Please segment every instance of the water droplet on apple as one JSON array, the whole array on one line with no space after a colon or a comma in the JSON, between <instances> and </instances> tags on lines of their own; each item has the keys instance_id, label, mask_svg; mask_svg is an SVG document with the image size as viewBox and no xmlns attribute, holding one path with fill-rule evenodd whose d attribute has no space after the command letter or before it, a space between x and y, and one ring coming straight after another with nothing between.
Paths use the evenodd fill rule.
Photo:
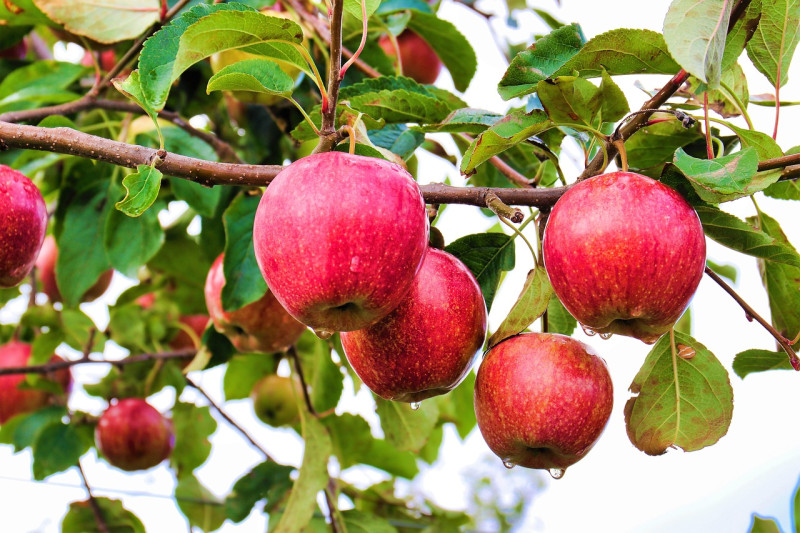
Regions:
<instances>
[{"instance_id":1,"label":"water droplet on apple","mask_svg":"<svg viewBox=\"0 0 800 533\"><path fill-rule=\"evenodd\" d=\"M349 268L351 272L357 273L361 270L360 265L360 259L358 256L354 256L351 260Z\"/></svg>"},{"instance_id":2,"label":"water droplet on apple","mask_svg":"<svg viewBox=\"0 0 800 533\"><path fill-rule=\"evenodd\" d=\"M421 403L419 402L412 402L410 405L411 409L416 411L417 410L421 407Z\"/></svg>"},{"instance_id":3,"label":"water droplet on apple","mask_svg":"<svg viewBox=\"0 0 800 533\"><path fill-rule=\"evenodd\" d=\"M317 337L323 340L325 340L331 338L335 332L333 330L323 329L314 329L314 332Z\"/></svg>"},{"instance_id":4,"label":"water droplet on apple","mask_svg":"<svg viewBox=\"0 0 800 533\"><path fill-rule=\"evenodd\" d=\"M599 334L600 338L604 339L605 340L609 339L612 337L612 333L608 333L601 333Z\"/></svg>"},{"instance_id":5,"label":"water droplet on apple","mask_svg":"<svg viewBox=\"0 0 800 533\"><path fill-rule=\"evenodd\" d=\"M581 323L581 327L584 333L588 336L592 336L596 335L596 332L588 327L582 324Z\"/></svg>"},{"instance_id":6,"label":"water droplet on apple","mask_svg":"<svg viewBox=\"0 0 800 533\"><path fill-rule=\"evenodd\" d=\"M503 465L508 469L511 469L515 467L515 464L509 461L503 461Z\"/></svg>"},{"instance_id":7,"label":"water droplet on apple","mask_svg":"<svg viewBox=\"0 0 800 533\"><path fill-rule=\"evenodd\" d=\"M562 478L564 476L566 469L560 468L550 468L549 472L552 478L557 480Z\"/></svg>"}]
</instances>

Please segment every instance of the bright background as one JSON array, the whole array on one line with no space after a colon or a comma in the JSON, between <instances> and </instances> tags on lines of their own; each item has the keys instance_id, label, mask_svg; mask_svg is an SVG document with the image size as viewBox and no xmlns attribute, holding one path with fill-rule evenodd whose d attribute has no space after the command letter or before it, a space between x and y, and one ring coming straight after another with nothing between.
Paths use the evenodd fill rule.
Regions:
<instances>
[{"instance_id":1,"label":"bright background","mask_svg":"<svg viewBox=\"0 0 800 533\"><path fill-rule=\"evenodd\" d=\"M524 517L517 531L719 532L747 531L753 512L777 518L787 532L790 527L790 498L800 475L800 432L796 414L800 399L799 376L789 371L755 374L742 381L729 369L734 354L749 348L775 349L774 340L757 324L746 321L743 311L708 278L703 280L692 304L693 335L713 352L730 371L735 400L734 417L728 434L712 447L690 453L674 451L652 458L635 449L626 437L622 409L630 394L627 389L650 348L637 340L617 337L607 340L576 333L575 337L595 347L608 363L615 386L615 407L606 431L592 452L556 482L540 472L517 468L508 471L488 449L476 429L463 444L448 426L439 462L432 467L422 464L422 474L412 483L399 483L402 493L422 493L448 509L473 508L476 495L485 496L486 489L476 490L475 481L483 475L493 479L488 494L508 506L525 499ZM75 469L39 482L32 481L30 451L14 455L8 446L0 446L0 511L4 531L57 531L70 502L87 498ZM175 480L164 466L132 475L109 467L91 452L82 462L96 494L119 499L144 522L149 531L188 531L188 525L171 500ZM618 27L661 29L668 1L607 0L603 2L564 0L560 6L552 0L528 0L532 7L547 9L564 22L580 22L587 38ZM509 106L496 94L496 85L507 66L483 18L461 5L445 0L439 15L455 23L473 44L479 59L478 72L465 98L471 106L502 112ZM196 472L200 481L218 495L225 495L241 475L264 459L219 417L210 460ZM292 431L268 428L255 419L248 399L225 403L226 409L280 462L298 465L302 457L302 442ZM708 257L719 264L735 264L740 275L735 289L764 317L770 316L755 260L708 241ZM438 225L448 242L465 234L483 231L495 223L470 206L448 206ZM517 269L507 277L493 305L489 329L497 328L515 300L532 261L525 246L518 246ZM791 242L800 247L800 211L797 204L758 197L760 208L780 221ZM464 183L451 166L432 156L420 158L420 182L439 182L448 176L455 185ZM530 42L533 34L548 31L534 14L519 14L519 28L510 32L501 22L493 28L516 42ZM132 283L118 274L104 301L81 305L102 329L108 321L106 305ZM363 414L380 434L370 396L348 388L340 409ZM655 76L627 77L620 82L635 110L647 97L632 85L638 79L646 88L658 89L666 79ZM778 142L785 150L797 144L798 110L783 108ZM223 369L217 368L191 375L216 401L223 401L221 382ZM242 525L226 523L220 531L265 531L267 519L256 509ZM743 63L752 94L772 92L772 88L744 56ZM366 467L347 470L346 479L364 486L386 477L379 471ZM77 383L95 382L108 371L102 364L73 368ZM77 387L70 402L99 415L105 407L104 401L88 397ZM751 106L752 117L758 130L772 132L773 110ZM742 218L754 214L753 203L743 199L722 206ZM788 100L798 100L798 68L793 69L781 95ZM577 174L582 156L570 149L561 161L569 177ZM163 411L171 407L175 394L165 390L148 400ZM502 2L482 0L476 4L482 10L506 16ZM21 305L0 311L1 322L15 321ZM181 399L206 404L194 391L186 390ZM446 71L437 85L453 89ZM65 56L80 58L81 53L70 49ZM493 531L488 522L480 530Z\"/></svg>"}]
</instances>

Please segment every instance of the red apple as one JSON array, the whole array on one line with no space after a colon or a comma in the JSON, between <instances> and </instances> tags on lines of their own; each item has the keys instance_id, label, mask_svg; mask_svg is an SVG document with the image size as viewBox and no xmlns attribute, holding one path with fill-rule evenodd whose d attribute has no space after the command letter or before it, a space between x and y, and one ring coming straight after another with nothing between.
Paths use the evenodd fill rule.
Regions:
<instances>
[{"instance_id":1,"label":"red apple","mask_svg":"<svg viewBox=\"0 0 800 533\"><path fill-rule=\"evenodd\" d=\"M424 203L417 184L401 166L384 160L329 151L305 157L286 167L271 183L260 201L254 224L254 243L257 260L264 278L278 301L297 319L320 333L361 329L378 321L399 305L421 265L427 248L428 228Z\"/></svg>"},{"instance_id":2,"label":"red apple","mask_svg":"<svg viewBox=\"0 0 800 533\"><path fill-rule=\"evenodd\" d=\"M156 466L169 456L174 446L174 433L172 423L141 398L127 398L112 405L102 414L95 431L96 446L111 465L126 471L143 470Z\"/></svg>"},{"instance_id":3,"label":"red apple","mask_svg":"<svg viewBox=\"0 0 800 533\"><path fill-rule=\"evenodd\" d=\"M298 401L302 401L300 386L292 378L273 375L267 375L256 383L251 393L255 413L260 420L269 425L276 427L293 424L299 420L299 414Z\"/></svg>"},{"instance_id":4,"label":"red apple","mask_svg":"<svg viewBox=\"0 0 800 533\"><path fill-rule=\"evenodd\" d=\"M25 175L4 165L0 165L0 287L5 288L16 286L30 273L45 238L47 219L46 205L39 190Z\"/></svg>"},{"instance_id":5,"label":"red apple","mask_svg":"<svg viewBox=\"0 0 800 533\"><path fill-rule=\"evenodd\" d=\"M554 206L546 227L543 245L544 262L555 293L570 313L584 326L597 333L633 336L651 345L676 322L688 305L704 272L706 252L702 226L693 208L674 190L650 178L630 172L614 172L585 180L571 187Z\"/></svg>"},{"instance_id":6,"label":"red apple","mask_svg":"<svg viewBox=\"0 0 800 533\"><path fill-rule=\"evenodd\" d=\"M35 264L37 269L37 278L42 285L42 290L48 297L51 302L62 302L62 296L58 287L56 279L55 267L57 262L58 254L58 249L55 239L52 235L48 235L45 240ZM111 282L113 275L113 269L109 269L100 275L96 283L86 290L80 300L84 302L90 302L101 296L108 288Z\"/></svg>"},{"instance_id":7,"label":"red apple","mask_svg":"<svg viewBox=\"0 0 800 533\"><path fill-rule=\"evenodd\" d=\"M205 287L205 296L207 308L217 330L227 336L238 351L245 352L257 352L270 353L284 350L294 343L306 329L304 325L292 318L268 289L262 298L235 311L225 312L222 306L222 290L225 284L223 265L224 255L220 255L213 264L207 276Z\"/></svg>"},{"instance_id":8,"label":"red apple","mask_svg":"<svg viewBox=\"0 0 800 533\"><path fill-rule=\"evenodd\" d=\"M605 362L587 345L563 335L535 333L526 333L505 340L490 350L480 366L475 383L474 403L478 426L488 446L508 466L518 465L530 468L550 469L554 477L559 477L567 467L584 457L599 438L609 418L613 403L613 387Z\"/></svg>"},{"instance_id":9,"label":"red apple","mask_svg":"<svg viewBox=\"0 0 800 533\"><path fill-rule=\"evenodd\" d=\"M194 332L198 339L202 339L204 333L210 317L206 315L187 315L179 318L179 322L184 325L189 327ZM169 343L171 349L177 351L197 348L194 339L185 331L181 329Z\"/></svg>"},{"instance_id":10,"label":"red apple","mask_svg":"<svg viewBox=\"0 0 800 533\"><path fill-rule=\"evenodd\" d=\"M364 329L340 334L347 359L359 377L370 390L388 400L416 402L451 391L469 372L478 350L482 347L487 327L487 312L480 288L472 273L457 259L448 253L430 248L410 290L396 309L377 323Z\"/></svg>"},{"instance_id":11,"label":"red apple","mask_svg":"<svg viewBox=\"0 0 800 533\"><path fill-rule=\"evenodd\" d=\"M433 48L418 34L406 28L397 38L397 43L400 54L400 61L403 74L422 84L431 84L435 82L442 68L442 63ZM386 34L379 39L378 43L387 55L392 58L396 58L397 54L391 40Z\"/></svg>"},{"instance_id":12,"label":"red apple","mask_svg":"<svg viewBox=\"0 0 800 533\"><path fill-rule=\"evenodd\" d=\"M0 425L17 415L35 411L47 405L55 397L52 393L39 389L18 388L20 384L26 379L24 374L0 376ZM31 355L31 345L14 341L0 347L0 368L22 367L27 366ZM52 373L48 378L59 384L65 395L71 391L72 379L69 368L65 368ZM50 362L63 361L59 356L53 356Z\"/></svg>"},{"instance_id":13,"label":"red apple","mask_svg":"<svg viewBox=\"0 0 800 533\"><path fill-rule=\"evenodd\" d=\"M20 60L25 59L28 49L27 43L25 39L22 39L21 41L11 47L0 50L0 58L5 59L13 59Z\"/></svg>"}]
</instances>

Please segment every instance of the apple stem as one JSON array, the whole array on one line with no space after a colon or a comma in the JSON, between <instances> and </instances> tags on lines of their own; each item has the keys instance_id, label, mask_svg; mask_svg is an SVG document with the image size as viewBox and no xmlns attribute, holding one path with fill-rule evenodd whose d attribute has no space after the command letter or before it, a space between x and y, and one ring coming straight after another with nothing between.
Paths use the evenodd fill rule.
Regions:
<instances>
[{"instance_id":1,"label":"apple stem","mask_svg":"<svg viewBox=\"0 0 800 533\"><path fill-rule=\"evenodd\" d=\"M314 417L318 417L318 414L314 408L308 392L308 388L301 365L300 359L295 346L291 346L287 352L293 361L295 372L300 382L305 404L309 413Z\"/></svg>"},{"instance_id":2,"label":"apple stem","mask_svg":"<svg viewBox=\"0 0 800 533\"><path fill-rule=\"evenodd\" d=\"M361 11L363 24L362 29L362 37L358 49L342 67L339 74L339 81L343 80L347 70L358 58L364 47L367 39L368 23L366 4L366 0L360 0L361 7Z\"/></svg>"},{"instance_id":3,"label":"apple stem","mask_svg":"<svg viewBox=\"0 0 800 533\"><path fill-rule=\"evenodd\" d=\"M354 156L356 145L356 133L354 128L350 125L345 125L344 128L347 132L349 137L349 154Z\"/></svg>"},{"instance_id":4,"label":"apple stem","mask_svg":"<svg viewBox=\"0 0 800 533\"><path fill-rule=\"evenodd\" d=\"M486 195L486 207L493 211L499 218L509 220L515 223L521 223L524 219L524 215L520 209L511 207L507 205L498 197L496 193L489 191Z\"/></svg>"},{"instance_id":5,"label":"apple stem","mask_svg":"<svg viewBox=\"0 0 800 533\"><path fill-rule=\"evenodd\" d=\"M790 342L782 335L768 322L762 317L733 290L723 279L707 266L705 266L705 273L726 291L742 308L745 312L747 316L754 318L760 324L772 335L788 355L791 365L795 370L800 371L800 358L793 349Z\"/></svg>"}]
</instances>

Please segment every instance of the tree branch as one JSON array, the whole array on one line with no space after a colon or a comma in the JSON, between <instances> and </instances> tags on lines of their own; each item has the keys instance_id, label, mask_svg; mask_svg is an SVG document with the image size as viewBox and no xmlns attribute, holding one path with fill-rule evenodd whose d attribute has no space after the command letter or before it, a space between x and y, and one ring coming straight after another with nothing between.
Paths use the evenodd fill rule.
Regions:
<instances>
[{"instance_id":1,"label":"tree branch","mask_svg":"<svg viewBox=\"0 0 800 533\"><path fill-rule=\"evenodd\" d=\"M193 349L179 350L181 351L141 354L118 360L94 359L85 359L57 361L40 365L34 365L19 367L8 367L0 368L0 376L6 375L23 374L48 374L62 369L84 364L110 364L118 367L151 360L188 359L193 358L197 351Z\"/></svg>"},{"instance_id":2,"label":"tree branch","mask_svg":"<svg viewBox=\"0 0 800 533\"><path fill-rule=\"evenodd\" d=\"M334 146L334 137L336 133L336 112L341 81L339 78L341 67L342 43L342 25L344 0L332 0L332 10L330 14L330 53L328 75L328 92L322 106L322 126L320 130L320 141L314 152L326 152L332 150Z\"/></svg>"},{"instance_id":3,"label":"tree branch","mask_svg":"<svg viewBox=\"0 0 800 533\"><path fill-rule=\"evenodd\" d=\"M110 533L102 515L102 511L98 503L93 494L84 471L79 460L76 465L78 469L88 496L89 503L95 518L96 525L99 533Z\"/></svg>"},{"instance_id":4,"label":"tree branch","mask_svg":"<svg viewBox=\"0 0 800 533\"><path fill-rule=\"evenodd\" d=\"M303 395L307 409L308 409L309 413L316 417L319 415L314 408L309 395L307 385L299 358L295 347L291 346L288 351L289 356L292 358L296 373L300 381Z\"/></svg>"}]
</instances>

